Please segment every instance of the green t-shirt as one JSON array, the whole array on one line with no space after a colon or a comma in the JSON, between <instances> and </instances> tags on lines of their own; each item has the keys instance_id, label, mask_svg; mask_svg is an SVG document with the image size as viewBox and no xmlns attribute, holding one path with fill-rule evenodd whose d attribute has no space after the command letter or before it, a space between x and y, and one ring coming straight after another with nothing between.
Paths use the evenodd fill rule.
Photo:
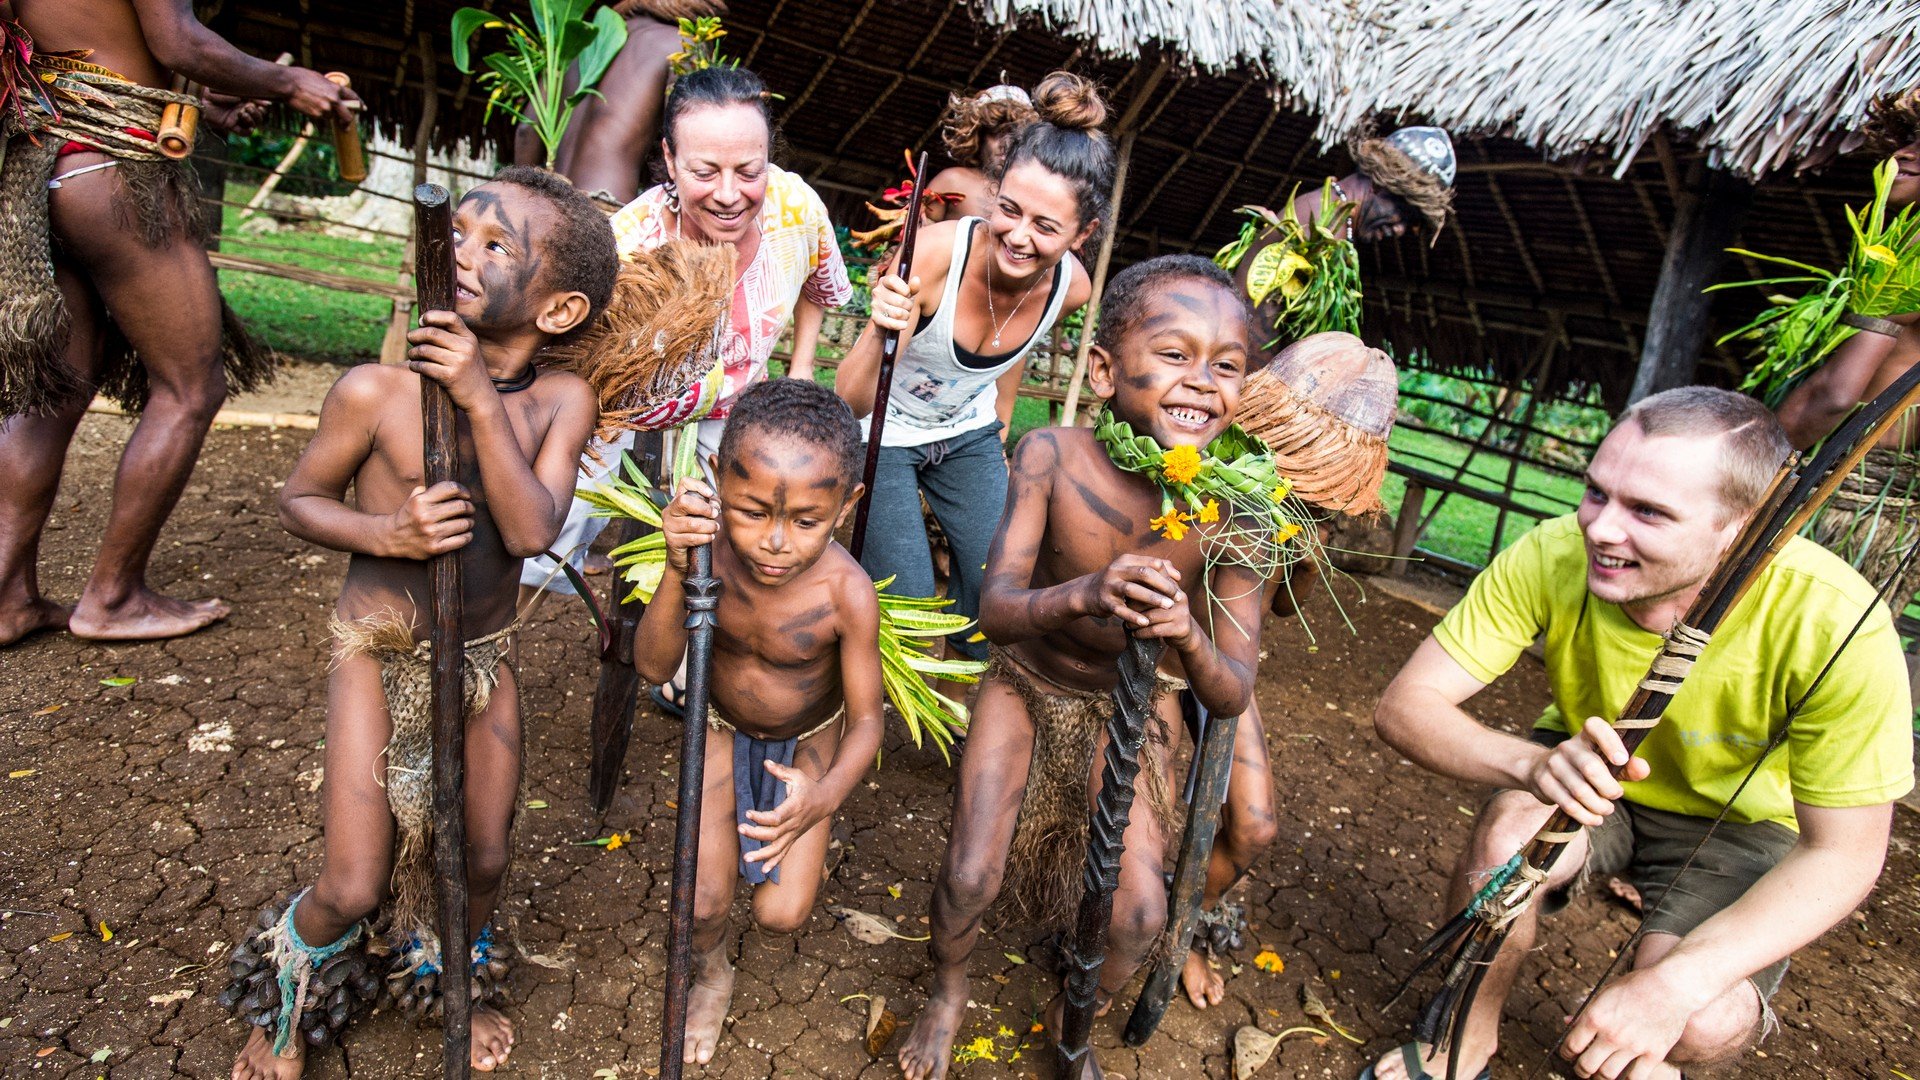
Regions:
<instances>
[{"instance_id":1,"label":"green t-shirt","mask_svg":"<svg viewBox=\"0 0 1920 1080\"><path fill-rule=\"evenodd\" d=\"M1648 780L1625 784L1628 801L1657 809L1712 818L1735 789L1779 725L1868 606L1874 609L1792 725L1792 731L1753 780L1727 817L1740 822L1771 820L1796 829L1793 801L1830 808L1891 802L1913 788L1911 706L1907 673L1890 613L1868 584L1844 562L1809 540L1792 538L1722 624L1665 713L1636 751L1652 767ZM1492 684L1540 634L1554 701L1535 726L1563 732L1593 716L1613 721L1640 682L1663 639L1638 627L1617 605L1594 598L1586 587L1586 556L1581 529L1572 515L1543 522L1494 560L1432 632L1442 647L1476 679Z\"/></svg>"}]
</instances>

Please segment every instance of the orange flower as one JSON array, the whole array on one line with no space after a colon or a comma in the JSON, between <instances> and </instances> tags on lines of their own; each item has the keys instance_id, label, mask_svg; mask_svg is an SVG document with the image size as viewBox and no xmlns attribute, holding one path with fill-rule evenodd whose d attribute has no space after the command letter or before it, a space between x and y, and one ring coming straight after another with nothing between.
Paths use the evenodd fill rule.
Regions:
<instances>
[{"instance_id":1,"label":"orange flower","mask_svg":"<svg viewBox=\"0 0 1920 1080\"><path fill-rule=\"evenodd\" d=\"M1285 544L1301 533L1302 529L1298 523L1287 523L1278 530L1275 537L1275 544Z\"/></svg>"},{"instance_id":2,"label":"orange flower","mask_svg":"<svg viewBox=\"0 0 1920 1080\"><path fill-rule=\"evenodd\" d=\"M1167 539L1176 542L1180 541L1188 530L1186 515L1176 509L1169 509L1165 514L1150 521L1150 527L1159 532Z\"/></svg>"},{"instance_id":3,"label":"orange flower","mask_svg":"<svg viewBox=\"0 0 1920 1080\"><path fill-rule=\"evenodd\" d=\"M617 850L624 845L625 840L622 834L618 833L614 833L607 838L605 845L606 850L611 851Z\"/></svg>"},{"instance_id":4,"label":"orange flower","mask_svg":"<svg viewBox=\"0 0 1920 1080\"><path fill-rule=\"evenodd\" d=\"M1196 520L1202 524L1209 524L1216 523L1220 517L1218 501L1210 498L1200 510Z\"/></svg>"},{"instance_id":5,"label":"orange flower","mask_svg":"<svg viewBox=\"0 0 1920 1080\"><path fill-rule=\"evenodd\" d=\"M1161 468L1168 481L1177 484L1189 484L1200 474L1203 463L1199 452L1191 446L1181 445L1165 452L1162 459Z\"/></svg>"}]
</instances>

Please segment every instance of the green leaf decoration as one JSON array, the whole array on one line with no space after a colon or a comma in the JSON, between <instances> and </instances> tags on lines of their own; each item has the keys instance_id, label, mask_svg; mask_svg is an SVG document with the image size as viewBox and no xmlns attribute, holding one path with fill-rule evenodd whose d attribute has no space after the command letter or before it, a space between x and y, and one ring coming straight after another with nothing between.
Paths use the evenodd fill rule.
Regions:
<instances>
[{"instance_id":1,"label":"green leaf decoration","mask_svg":"<svg viewBox=\"0 0 1920 1080\"><path fill-rule=\"evenodd\" d=\"M469 49L469 40L478 30L491 26L505 26L494 13L471 7L463 7L453 14L451 27L452 43L452 55L456 68L463 73L472 73Z\"/></svg>"}]
</instances>

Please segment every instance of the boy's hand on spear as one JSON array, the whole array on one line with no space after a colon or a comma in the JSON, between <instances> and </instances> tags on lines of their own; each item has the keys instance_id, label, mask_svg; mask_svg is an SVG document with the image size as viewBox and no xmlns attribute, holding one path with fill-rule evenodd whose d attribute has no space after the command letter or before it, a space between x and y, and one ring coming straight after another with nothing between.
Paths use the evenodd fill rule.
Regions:
<instances>
[{"instance_id":1,"label":"boy's hand on spear","mask_svg":"<svg viewBox=\"0 0 1920 1080\"><path fill-rule=\"evenodd\" d=\"M1186 595L1179 585L1180 572L1172 563L1165 559L1128 554L1118 557L1102 571L1086 578L1085 614L1097 618L1114 618L1131 630L1144 631L1155 623L1148 611L1163 612L1185 605Z\"/></svg>"},{"instance_id":2,"label":"boy's hand on spear","mask_svg":"<svg viewBox=\"0 0 1920 1080\"><path fill-rule=\"evenodd\" d=\"M829 816L834 808L819 798L817 783L799 769L769 761L763 763L768 773L787 785L787 797L771 811L748 810L746 814L749 823L738 826L739 835L760 841L763 846L743 856L744 861L762 863L764 869L770 871L777 868L794 843L810 829Z\"/></svg>"},{"instance_id":3,"label":"boy's hand on spear","mask_svg":"<svg viewBox=\"0 0 1920 1080\"><path fill-rule=\"evenodd\" d=\"M456 312L448 310L429 310L420 315L422 324L407 333L409 368L446 388L456 407L470 414L499 403L499 395L480 356L477 337Z\"/></svg>"},{"instance_id":4,"label":"boy's hand on spear","mask_svg":"<svg viewBox=\"0 0 1920 1080\"><path fill-rule=\"evenodd\" d=\"M662 516L662 531L665 536L667 562L672 569L683 576L689 572L691 550L712 543L718 533L718 505L710 486L697 476L681 479L676 496L668 505Z\"/></svg>"},{"instance_id":5,"label":"boy's hand on spear","mask_svg":"<svg viewBox=\"0 0 1920 1080\"><path fill-rule=\"evenodd\" d=\"M1580 732L1540 755L1528 773L1527 790L1544 804L1556 806L1582 825L1599 826L1614 809L1614 802L1625 795L1615 770L1626 780L1644 780L1651 769L1647 760L1631 756L1615 729L1600 717L1590 717Z\"/></svg>"},{"instance_id":6,"label":"boy's hand on spear","mask_svg":"<svg viewBox=\"0 0 1920 1080\"><path fill-rule=\"evenodd\" d=\"M388 517L389 534L382 555L386 557L424 560L458 550L472 540L474 508L467 488L454 481L444 481L429 487L415 487L401 508Z\"/></svg>"}]
</instances>

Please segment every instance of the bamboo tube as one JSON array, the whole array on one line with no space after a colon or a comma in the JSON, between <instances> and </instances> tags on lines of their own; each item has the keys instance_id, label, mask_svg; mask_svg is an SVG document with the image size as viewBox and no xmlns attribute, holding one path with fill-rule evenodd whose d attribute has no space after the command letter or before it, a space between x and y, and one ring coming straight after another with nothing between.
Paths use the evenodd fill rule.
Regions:
<instances>
[{"instance_id":1,"label":"bamboo tube","mask_svg":"<svg viewBox=\"0 0 1920 1080\"><path fill-rule=\"evenodd\" d=\"M368 170L360 132L355 121L334 126L334 141L339 179L345 182L359 184L367 178ZM344 89L351 87L351 79L343 72L327 72L325 77Z\"/></svg>"},{"instance_id":2,"label":"bamboo tube","mask_svg":"<svg viewBox=\"0 0 1920 1080\"><path fill-rule=\"evenodd\" d=\"M164 106L155 136L160 152L169 159L182 160L191 154L197 134L201 111L197 104L174 102ZM172 86L174 92L190 96L196 95L202 88L176 74Z\"/></svg>"}]
</instances>

